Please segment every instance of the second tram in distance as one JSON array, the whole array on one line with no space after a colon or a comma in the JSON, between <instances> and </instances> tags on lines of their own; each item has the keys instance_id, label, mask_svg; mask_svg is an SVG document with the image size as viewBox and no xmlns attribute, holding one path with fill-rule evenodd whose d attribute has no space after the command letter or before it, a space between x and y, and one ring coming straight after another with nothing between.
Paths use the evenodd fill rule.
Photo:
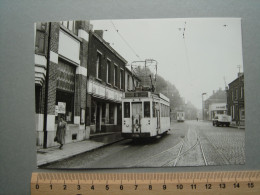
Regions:
<instances>
[{"instance_id":1,"label":"second tram in distance","mask_svg":"<svg viewBox=\"0 0 260 195\"><path fill-rule=\"evenodd\" d=\"M180 122L184 122L185 120L185 112L183 111L178 111L177 114L177 121Z\"/></svg>"},{"instance_id":2,"label":"second tram in distance","mask_svg":"<svg viewBox=\"0 0 260 195\"><path fill-rule=\"evenodd\" d=\"M147 91L138 91L136 92L126 92L124 97L122 99L122 136L126 138L135 138L154 137L167 133L170 129L170 103L168 98L161 93L157 94Z\"/></svg>"}]
</instances>

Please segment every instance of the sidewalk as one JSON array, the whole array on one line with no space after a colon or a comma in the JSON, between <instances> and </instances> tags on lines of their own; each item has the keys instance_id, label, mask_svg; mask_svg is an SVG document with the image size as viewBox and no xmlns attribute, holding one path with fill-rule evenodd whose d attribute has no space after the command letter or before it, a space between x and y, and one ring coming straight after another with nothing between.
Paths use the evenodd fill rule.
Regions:
<instances>
[{"instance_id":1,"label":"sidewalk","mask_svg":"<svg viewBox=\"0 0 260 195\"><path fill-rule=\"evenodd\" d=\"M121 136L121 132L110 132L112 133L107 133L91 135L89 140L79 141L80 142L69 143L64 145L62 150L59 149L59 146L52 147L45 149L41 148L37 149L37 166L41 166L47 164L57 161L65 159L76 155L96 149L122 140L124 139Z\"/></svg>"},{"instance_id":2,"label":"sidewalk","mask_svg":"<svg viewBox=\"0 0 260 195\"><path fill-rule=\"evenodd\" d=\"M245 125L238 125L234 122L231 122L230 127L241 129L245 129Z\"/></svg>"}]
</instances>

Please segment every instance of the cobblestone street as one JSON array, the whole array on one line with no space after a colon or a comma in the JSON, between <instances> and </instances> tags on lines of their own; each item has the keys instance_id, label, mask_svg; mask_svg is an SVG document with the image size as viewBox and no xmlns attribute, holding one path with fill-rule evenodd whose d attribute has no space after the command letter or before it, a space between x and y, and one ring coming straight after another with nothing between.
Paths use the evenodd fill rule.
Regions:
<instances>
[{"instance_id":1,"label":"cobblestone street","mask_svg":"<svg viewBox=\"0 0 260 195\"><path fill-rule=\"evenodd\" d=\"M137 167L162 167L185 166L198 166L240 164L245 164L245 130L229 127L214 127L211 122L193 121L186 121L182 123L172 123L172 129L167 135L151 140L135 140L127 139L105 147L78 155L74 157L50 164L43 168L114 168Z\"/></svg>"}]
</instances>

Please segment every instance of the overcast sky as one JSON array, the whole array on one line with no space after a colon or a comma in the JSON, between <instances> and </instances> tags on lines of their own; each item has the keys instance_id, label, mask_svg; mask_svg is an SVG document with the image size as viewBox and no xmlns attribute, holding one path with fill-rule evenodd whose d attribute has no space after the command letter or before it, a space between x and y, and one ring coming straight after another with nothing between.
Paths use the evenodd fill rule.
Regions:
<instances>
[{"instance_id":1,"label":"overcast sky","mask_svg":"<svg viewBox=\"0 0 260 195\"><path fill-rule=\"evenodd\" d=\"M92 20L93 30L105 30L103 38L123 57L127 60L130 65L133 61L151 58L158 62L158 74L175 85L181 95L187 101L191 101L197 108L201 108L202 97L202 93L207 93L204 99L212 95L213 90L224 89L225 85L225 80L227 85L236 78L239 70L237 66L241 66L240 71L243 72L242 44L241 25L241 18L187 18L185 19L152 19L130 20Z\"/></svg>"}]
</instances>

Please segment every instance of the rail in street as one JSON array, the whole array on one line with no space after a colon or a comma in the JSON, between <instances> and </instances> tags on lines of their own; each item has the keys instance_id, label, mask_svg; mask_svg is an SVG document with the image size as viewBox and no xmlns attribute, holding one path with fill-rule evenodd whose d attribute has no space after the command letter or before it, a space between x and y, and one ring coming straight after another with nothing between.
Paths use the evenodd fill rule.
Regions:
<instances>
[{"instance_id":1,"label":"rail in street","mask_svg":"<svg viewBox=\"0 0 260 195\"><path fill-rule=\"evenodd\" d=\"M245 164L245 130L228 127L214 127L210 122L194 121L186 121L183 123L172 123L172 130L167 135L151 140L135 140L127 139L97 150L85 153L66 160L48 165L46 168L119 168L142 167L164 167L187 166L201 166L216 165L239 164Z\"/></svg>"}]
</instances>

